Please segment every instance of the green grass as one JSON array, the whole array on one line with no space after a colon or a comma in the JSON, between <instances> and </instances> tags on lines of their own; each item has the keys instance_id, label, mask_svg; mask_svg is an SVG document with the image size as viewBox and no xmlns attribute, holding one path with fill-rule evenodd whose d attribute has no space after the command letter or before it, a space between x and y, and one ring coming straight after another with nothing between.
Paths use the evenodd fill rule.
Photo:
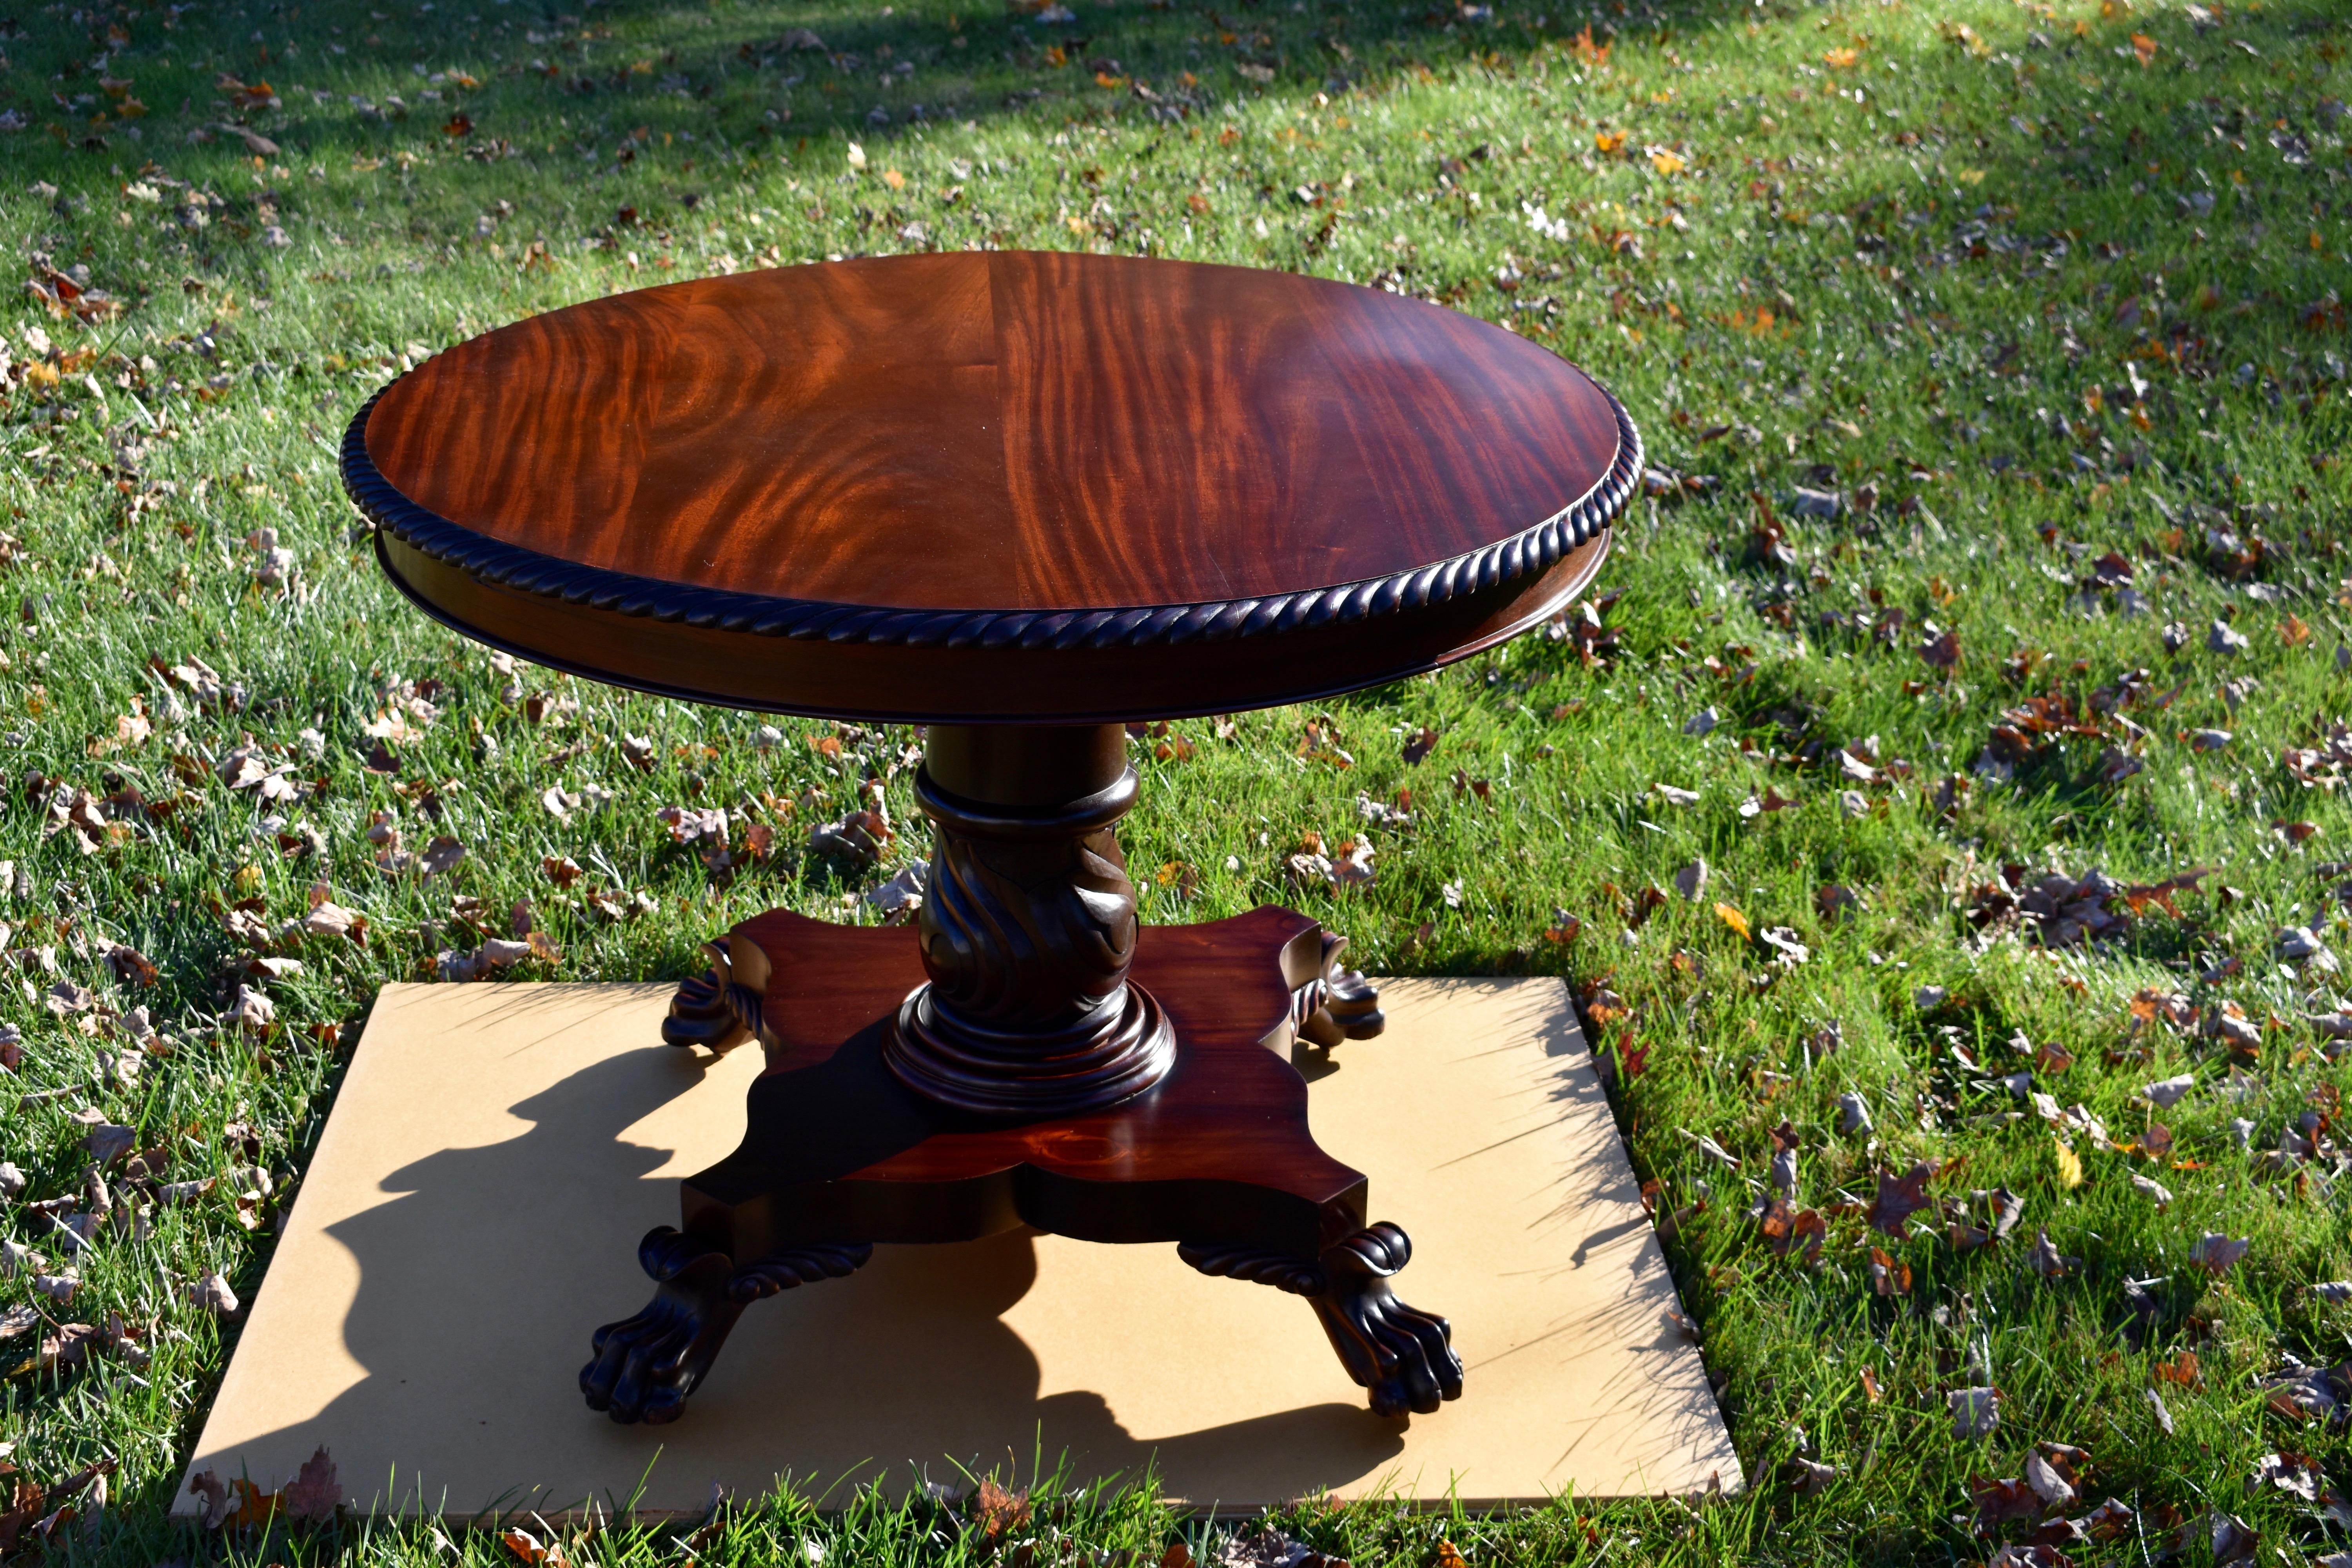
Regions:
<instances>
[{"instance_id":1,"label":"green grass","mask_svg":"<svg viewBox=\"0 0 2352 1568\"><path fill-rule=\"evenodd\" d=\"M0 395L0 748L14 772L0 825L20 1062L3 1148L28 1180L9 1234L60 1258L28 1203L82 1190L84 1104L167 1153L163 1181L235 1178L85 1252L70 1307L0 1279L0 1300L143 1341L4 1384L0 1434L37 1485L114 1459L108 1507L51 1538L75 1559L440 1560L428 1531L362 1526L194 1541L161 1517L234 1339L184 1292L215 1269L250 1299L373 991L475 943L450 900L473 897L494 931L528 898L562 955L510 975L637 979L684 973L698 937L770 904L869 920L856 896L924 847L910 831L878 871L845 880L799 847L876 772L907 823L906 733L845 732L838 762L805 743L833 727L676 707L490 661L404 608L382 582L332 477L334 444L359 401L408 361L491 324L635 284L827 256L980 244L1081 247L1289 268L1415 292L1508 323L1600 373L1642 420L1656 461L1721 480L1711 496L1634 505L1607 573L1613 653L1538 635L1440 674L1323 707L1355 764L1302 759L1303 710L1185 724L1190 760L1154 762L1125 839L1157 921L1297 900L1389 973L1559 973L1591 984L1633 1161L1680 1222L1666 1247L1754 1489L1727 1501L1559 1505L1498 1520L1301 1506L1277 1523L1356 1562L1556 1561L1981 1562L1969 1482L2019 1474L2036 1440L2090 1449L2084 1504L2118 1497L2138 1522L2073 1560L2139 1563L2234 1512L2287 1563L2345 1547L2316 1508L2247 1477L2283 1447L2352 1486L2345 1436L2282 1420L2260 1388L2285 1358L2343 1361L2352 1317L2306 1287L2352 1275L2335 1146L2284 1175L2257 1156L2346 1080L2305 1018L2342 1004L2325 975L2274 962L2274 933L2310 924L2344 950L2351 810L2281 763L2352 714L2345 384L2347 12L2316 0L2188 9L2106 5L1497 5L1492 14L1328 4L1092 4L1056 24L935 1L824 3L207 2L178 9L25 6L0 48L0 232L120 305L86 326L19 292L0 311L16 388ZM690 1560L976 1561L1007 1553L934 1512L748 1500ZM1967 911L2004 864L2147 884L2202 866L2217 873L2100 946L2051 951ZM2014 1031L2074 1056L2032 1083L2131 1142L2148 1126L2139 1085L2189 1072L2168 1161L2072 1140L2082 1182L2067 1186L2053 1133L2004 1087ZM1942 1223L1895 1242L1841 1203L1919 1160L1954 1162L1930 1191L2021 1194L2017 1235L1963 1251ZM1971 772L2002 711L2054 693L2082 703L2140 668L2151 698L2047 743L2004 783ZM1148 1494L1067 1496L1038 1516L1080 1547L1156 1558L1175 1521ZM1820 1258L1775 1256L1749 1213L1783 1119L1801 1141L1801 1202L1827 1219ZM779 850L718 879L655 817L668 804L723 805L775 824ZM301 972L263 982L226 919L239 899L275 933L323 881L367 935L267 941ZM1282 868L1307 833L1373 836L1378 881L1344 896L1294 890ZM2252 1051L2130 1016L2144 987L2239 1005L2262 1028ZM387 776L365 770L370 724L416 681L437 710ZM385 875L365 832L379 813L412 851L446 834L469 851L446 876ZM303 787L276 804L226 787L215 765L250 738ZM689 1561L667 1527L572 1542L575 1562ZM1990 1383L2004 1395L1997 1431L1958 1438L1946 1394ZM1628 931L1627 907L1701 857L1711 884ZM103 1066L141 1005L163 1035L133 1082ZM1870 512L1795 517L1796 491L1873 485ZM1717 900L1810 948L1792 969L1709 908ZM2251 1241L2243 1262L2209 1279L2189 1256L2206 1230ZM1848 780L1836 754L1869 737L1908 777ZM2127 560L2145 616L2085 583L2109 551ZM232 688L203 700L151 672L195 658ZM2140 1392L2193 1349L2197 1383L2163 1383L2170 1435ZM540 798L594 784L610 802L560 822ZM2043 1280L2025 1262L2041 1227L2078 1268ZM1874 1292L1870 1245L1912 1271L1907 1296ZM1411 791L1410 824L1368 826L1359 805ZM642 919L599 916L590 887L651 899ZM91 988L93 1006L57 1017L42 999L60 979ZM266 1034L229 1016L247 984L275 1001ZM1925 621L1958 635L1956 668L1924 661ZM98 755L136 701L154 732ZM1874 1136L1838 1131L1843 1093L1867 1102ZM60 821L77 789L99 798L87 835ZM1738 1173L1707 1164L1685 1130L1740 1155ZM2249 639L2234 656L2206 649L2217 617ZM1798 1449L1839 1473L1795 1491ZM566 893L541 868L563 855L585 869ZM2136 1170L2178 1194L2160 1211L2131 1186ZM580 705L533 725L529 693ZM2111 744L2145 766L2102 784ZM268 527L291 557L261 583Z\"/></svg>"}]
</instances>

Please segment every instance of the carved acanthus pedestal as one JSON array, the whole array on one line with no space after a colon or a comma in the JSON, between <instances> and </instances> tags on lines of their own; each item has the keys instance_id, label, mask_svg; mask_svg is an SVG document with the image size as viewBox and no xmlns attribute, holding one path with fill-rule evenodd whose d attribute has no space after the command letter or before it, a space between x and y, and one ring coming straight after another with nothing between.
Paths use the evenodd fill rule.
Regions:
<instances>
[{"instance_id":1,"label":"carved acanthus pedestal","mask_svg":"<svg viewBox=\"0 0 2352 1568\"><path fill-rule=\"evenodd\" d=\"M1116 725L1052 732L1063 770L1003 768L997 731L932 729L917 798L936 826L930 873L917 928L927 983L906 1000L885 1053L890 1070L910 1089L936 1102L980 1114L1032 1117L1064 1115L1114 1104L1153 1087L1172 1065L1176 1040L1159 1003L1127 978L1137 942L1136 900L1114 829L1137 795L1137 775L1125 763L1123 733Z\"/></svg>"}]
</instances>

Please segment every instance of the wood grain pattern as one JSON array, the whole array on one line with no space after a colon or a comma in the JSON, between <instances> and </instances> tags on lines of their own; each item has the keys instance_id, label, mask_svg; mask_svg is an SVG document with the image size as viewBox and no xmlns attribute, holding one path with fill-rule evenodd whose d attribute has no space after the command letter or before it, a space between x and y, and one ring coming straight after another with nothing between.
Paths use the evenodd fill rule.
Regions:
<instances>
[{"instance_id":1,"label":"wood grain pattern","mask_svg":"<svg viewBox=\"0 0 2352 1568\"><path fill-rule=\"evenodd\" d=\"M783 268L635 291L545 314L460 344L400 381L373 411L366 444L382 475L418 505L485 535L577 563L654 580L844 604L928 609L1087 609L1257 597L1406 572L1519 533L1566 509L1604 473L1618 446L1614 417L1597 385L1547 351L1470 317L1395 295L1283 273L1060 253L913 256Z\"/></svg>"},{"instance_id":2,"label":"wood grain pattern","mask_svg":"<svg viewBox=\"0 0 2352 1568\"><path fill-rule=\"evenodd\" d=\"M395 383L354 421L343 452L347 488L373 519L384 568L420 605L464 631L561 667L679 696L799 711L936 721L1118 718L1262 705L1391 679L1511 635L1582 587L1639 473L1640 437L1612 397L1571 365L1502 330L1440 308L1349 285L1245 269L1056 253L908 257L788 268L647 289L550 313L463 343ZM1234 640L1278 642L1220 670L1198 650Z\"/></svg>"}]
</instances>

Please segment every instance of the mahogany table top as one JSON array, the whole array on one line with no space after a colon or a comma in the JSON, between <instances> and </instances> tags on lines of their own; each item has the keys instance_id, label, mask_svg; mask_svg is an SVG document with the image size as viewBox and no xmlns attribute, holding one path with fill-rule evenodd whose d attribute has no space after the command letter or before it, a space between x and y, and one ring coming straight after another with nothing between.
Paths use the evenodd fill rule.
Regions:
<instances>
[{"instance_id":1,"label":"mahogany table top","mask_svg":"<svg viewBox=\"0 0 2352 1568\"><path fill-rule=\"evenodd\" d=\"M1507 637L1561 607L1590 578L1640 471L1640 437L1615 401L1583 373L1533 342L1459 312L1367 289L1269 271L1081 254L1001 252L911 256L787 268L633 291L541 315L461 343L394 383L354 419L342 455L347 488L375 521L383 567L425 609L469 634L562 668L697 700L816 714L931 721L1098 721L1226 710L1347 690L1427 668Z\"/></svg>"}]
</instances>

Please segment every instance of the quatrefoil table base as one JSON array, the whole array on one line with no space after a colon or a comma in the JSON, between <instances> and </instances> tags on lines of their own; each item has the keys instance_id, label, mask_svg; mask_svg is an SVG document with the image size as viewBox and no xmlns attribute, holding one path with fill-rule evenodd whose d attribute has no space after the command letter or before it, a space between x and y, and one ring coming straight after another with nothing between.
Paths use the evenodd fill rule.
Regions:
<instances>
[{"instance_id":1,"label":"quatrefoil table base","mask_svg":"<svg viewBox=\"0 0 2352 1568\"><path fill-rule=\"evenodd\" d=\"M1463 1388L1445 1320L1400 1302L1390 1282L1411 1257L1404 1231L1368 1221L1366 1177L1324 1154L1307 1129L1307 1085L1288 1058L1296 1024L1308 1038L1366 1037L1381 1024L1371 990L1326 960L1336 941L1304 915L1269 907L1228 921L1142 931L1131 977L1159 1000L1181 1043L1169 1074L1149 1094L1097 1110L1008 1124L945 1109L902 1085L885 1060L901 1001L926 980L915 932L904 928L844 928L778 911L739 924L721 942L719 971L682 990L672 1021L707 1040L707 998L750 951L771 976L755 1013L768 1065L750 1094L748 1135L737 1153L685 1182L684 1230L665 1227L646 1238L640 1256L657 1289L645 1311L600 1331L583 1383L591 1405L625 1421L675 1419L745 1306L778 1291L846 1275L869 1258L875 1244L964 1241L1024 1226L1097 1242L1169 1244L1176 1263L1301 1295L1321 1321L1343 1366L1382 1415L1432 1411ZM754 1038L730 1011L719 1046Z\"/></svg>"},{"instance_id":2,"label":"quatrefoil table base","mask_svg":"<svg viewBox=\"0 0 2352 1568\"><path fill-rule=\"evenodd\" d=\"M965 1241L1024 1226L1101 1242L1168 1244L1193 1268L1304 1296L1375 1412L1432 1411L1463 1388L1445 1320L1400 1302L1390 1283L1412 1255L1403 1229L1370 1219L1365 1179L1315 1144L1291 1048L1378 1032L1379 1001L1313 919L1275 907L1202 925L1140 930L1115 826L1137 797L1122 723L1307 701L1439 668L1558 616L1591 580L1643 469L1634 423L1599 384L1547 351L1486 322L1400 296L1283 273L1091 255L1003 252L911 256L775 269L637 291L551 312L457 345L383 390L351 424L341 469L391 582L422 610L466 635L553 668L644 691L761 710L926 725L916 800L934 828L927 897L912 928L843 928L771 911L709 942L710 969L680 986L664 1036L679 1048L765 1051L738 1152L685 1183L681 1220L644 1238L652 1302L598 1331L581 1383L590 1405L626 1422L675 1420L746 1305L856 1271L881 1244Z\"/></svg>"}]
</instances>

